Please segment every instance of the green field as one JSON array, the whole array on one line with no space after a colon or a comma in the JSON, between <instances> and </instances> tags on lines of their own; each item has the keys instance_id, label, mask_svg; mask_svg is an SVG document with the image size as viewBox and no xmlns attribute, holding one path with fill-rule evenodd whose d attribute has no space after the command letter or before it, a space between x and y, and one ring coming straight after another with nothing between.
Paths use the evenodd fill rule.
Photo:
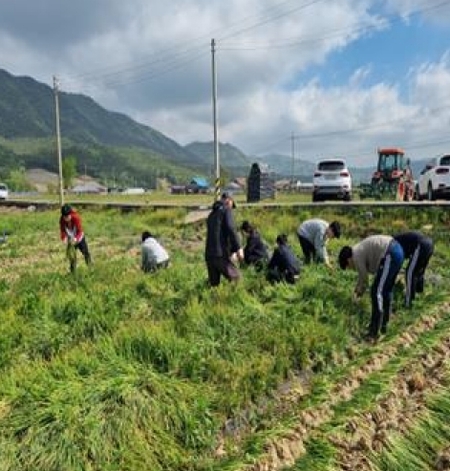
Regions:
<instances>
[{"instance_id":1,"label":"green field","mask_svg":"<svg viewBox=\"0 0 450 471\"><path fill-rule=\"evenodd\" d=\"M341 206L309 209L238 207L234 215L238 224L246 218L255 223L272 246L278 233L286 232L295 251L301 253L294 231L301 221L312 216L341 220L344 237L330 242L329 249L334 263L341 246L373 233L393 233L407 228L424 230L434 238L437 246L428 271L426 289L409 311L402 308L403 282L396 283L395 312L387 334L375 347L361 341L371 311L368 292L360 303L352 304L352 291L357 274L315 266L304 267L298 285L268 285L262 274L246 268L238 286L225 283L211 291L207 286L203 257L205 224L183 225L188 209L82 209L83 221L94 263L89 269L80 262L76 275L70 275L63 245L58 238L58 211L31 211L0 208L0 233L9 232L8 240L0 245L0 471L45 471L271 470L277 469L314 470L358 469L395 471L439 469L448 453L450 400L449 279L450 250L448 240L450 217L446 208L360 208ZM146 229L156 233L173 256L171 268L147 276L139 271L139 234Z\"/></svg>"}]
</instances>

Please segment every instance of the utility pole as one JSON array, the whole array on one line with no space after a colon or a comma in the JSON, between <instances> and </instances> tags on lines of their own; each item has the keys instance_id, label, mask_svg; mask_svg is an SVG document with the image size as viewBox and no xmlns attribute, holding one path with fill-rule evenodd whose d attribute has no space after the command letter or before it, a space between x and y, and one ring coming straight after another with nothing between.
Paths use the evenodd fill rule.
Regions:
<instances>
[{"instance_id":1,"label":"utility pole","mask_svg":"<svg viewBox=\"0 0 450 471\"><path fill-rule=\"evenodd\" d=\"M55 100L55 105L56 127L56 134L57 152L58 160L59 182L59 201L61 207L64 203L63 181L62 164L62 152L61 147L60 124L59 108L58 87L58 82L56 76L53 76L53 85Z\"/></svg>"},{"instance_id":2,"label":"utility pole","mask_svg":"<svg viewBox=\"0 0 450 471\"><path fill-rule=\"evenodd\" d=\"M214 156L215 178L215 199L216 201L220 199L220 169L219 150L218 131L217 108L217 74L216 69L215 46L215 39L211 39L211 44L212 70L212 94L213 116L214 147Z\"/></svg>"},{"instance_id":3,"label":"utility pole","mask_svg":"<svg viewBox=\"0 0 450 471\"><path fill-rule=\"evenodd\" d=\"M292 190L294 187L294 177L295 157L295 139L296 139L300 138L293 133L295 132L292 132L291 135L291 154L292 158L291 167L291 182Z\"/></svg>"}]
</instances>

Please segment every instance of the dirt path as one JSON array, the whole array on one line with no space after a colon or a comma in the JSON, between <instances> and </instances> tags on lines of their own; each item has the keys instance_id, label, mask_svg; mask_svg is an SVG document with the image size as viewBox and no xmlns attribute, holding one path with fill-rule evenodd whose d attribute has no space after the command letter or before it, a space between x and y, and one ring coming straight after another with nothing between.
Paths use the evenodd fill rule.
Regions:
<instances>
[{"instance_id":1,"label":"dirt path","mask_svg":"<svg viewBox=\"0 0 450 471\"><path fill-rule=\"evenodd\" d=\"M426 409L426 397L442 388L446 381L445 377L448 372L448 366L447 362L450 358L450 338L447 334L443 342L436 346L417 361L412 361L397 374L391 383L390 391L377 402L371 410L362 412L349 419L344 428L344 433L332 435L330 440L339 450L338 456L339 468L344 471L372 471L373 467L367 458L370 451L378 453L384 449L389 442L389 435L396 432L403 434Z\"/></svg>"},{"instance_id":2,"label":"dirt path","mask_svg":"<svg viewBox=\"0 0 450 471\"><path fill-rule=\"evenodd\" d=\"M241 467L244 471L273 471L294 465L295 461L305 454L305 442L318 428L332 419L334 414L332 407L342 402L348 401L364 380L374 373L381 370L396 354L400 348L405 349L413 345L424 332L433 330L444 314L449 312L450 302L441 305L431 314L421 319L407 331L389 343L384 344L381 342L374 353L368 360L366 364L353 369L329 391L328 397L318 406L307 409L299 413L296 426L282 436L277 437L266 443L265 452L255 463Z\"/></svg>"},{"instance_id":3,"label":"dirt path","mask_svg":"<svg viewBox=\"0 0 450 471\"><path fill-rule=\"evenodd\" d=\"M192 211L187 214L184 219L184 224L191 224L200 222L205 220L208 216L211 210L208 209L204 210Z\"/></svg>"}]
</instances>

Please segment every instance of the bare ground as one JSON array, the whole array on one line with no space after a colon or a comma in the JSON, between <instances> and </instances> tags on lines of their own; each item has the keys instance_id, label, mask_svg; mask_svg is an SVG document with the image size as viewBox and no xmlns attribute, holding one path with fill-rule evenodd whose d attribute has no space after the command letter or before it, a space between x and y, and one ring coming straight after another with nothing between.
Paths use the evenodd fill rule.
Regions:
<instances>
[{"instance_id":1,"label":"bare ground","mask_svg":"<svg viewBox=\"0 0 450 471\"><path fill-rule=\"evenodd\" d=\"M341 402L348 401L368 376L383 369L390 359L394 357L400 348L407 348L415 343L422 333L435 329L434 328L444 314L448 313L450 305L447 301L431 314L422 318L412 327L389 344L379 346L366 364L355 368L331 389L327 398L319 406L306 409L299 414L296 425L281 437L279 436L267 442L265 446L265 453L255 462L242 468L246 471L273 471L294 465L295 461L305 454L305 442L318 428L333 418L333 406Z\"/></svg>"}]
</instances>

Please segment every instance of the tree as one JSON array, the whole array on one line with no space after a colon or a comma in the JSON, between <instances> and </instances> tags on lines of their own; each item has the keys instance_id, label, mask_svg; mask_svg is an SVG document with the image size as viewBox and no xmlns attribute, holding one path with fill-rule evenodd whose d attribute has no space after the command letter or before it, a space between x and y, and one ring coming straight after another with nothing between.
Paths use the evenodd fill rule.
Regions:
<instances>
[{"instance_id":1,"label":"tree","mask_svg":"<svg viewBox=\"0 0 450 471\"><path fill-rule=\"evenodd\" d=\"M18 168L10 170L8 178L7 177L6 182L10 189L14 191L28 191L34 189L27 180L24 166Z\"/></svg>"},{"instance_id":2,"label":"tree","mask_svg":"<svg viewBox=\"0 0 450 471\"><path fill-rule=\"evenodd\" d=\"M74 179L77 175L76 168L76 158L72 156L63 159L62 166L63 185L66 190L71 187Z\"/></svg>"}]
</instances>

